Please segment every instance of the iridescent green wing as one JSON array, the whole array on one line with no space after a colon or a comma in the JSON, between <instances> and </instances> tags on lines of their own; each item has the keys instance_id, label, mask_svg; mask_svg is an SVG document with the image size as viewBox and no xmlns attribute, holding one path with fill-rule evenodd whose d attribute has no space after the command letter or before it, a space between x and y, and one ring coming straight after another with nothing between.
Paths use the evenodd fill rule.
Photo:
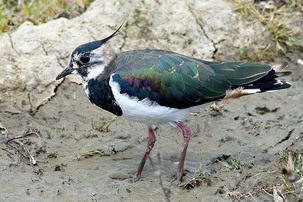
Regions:
<instances>
[{"instance_id":1,"label":"iridescent green wing","mask_svg":"<svg viewBox=\"0 0 303 202\"><path fill-rule=\"evenodd\" d=\"M160 105L177 108L185 108L198 105L216 100L225 96L226 90L230 89L233 85L242 85L248 83L262 75L251 76L254 72L250 73L246 73L239 67L247 67L241 63L228 63L208 62L191 58L186 56L171 52L159 50L142 50L140 51L132 51L119 54L116 61L113 65L116 70L113 80L119 83L121 89L121 93L125 93L132 97L136 97L140 100L147 98L160 104ZM239 75L233 72L239 72ZM260 73L260 70L255 71Z\"/></svg>"}]
</instances>

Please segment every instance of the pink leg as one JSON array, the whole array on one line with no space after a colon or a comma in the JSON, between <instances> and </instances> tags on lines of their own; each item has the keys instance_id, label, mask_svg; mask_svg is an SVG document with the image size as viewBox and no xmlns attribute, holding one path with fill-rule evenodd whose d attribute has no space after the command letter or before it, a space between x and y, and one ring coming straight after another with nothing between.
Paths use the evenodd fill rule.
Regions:
<instances>
[{"instance_id":1,"label":"pink leg","mask_svg":"<svg viewBox=\"0 0 303 202\"><path fill-rule=\"evenodd\" d=\"M179 122L177 122L178 127L182 130L183 136L183 148L182 150L180 159L178 167L177 180L180 182L182 179L184 171L184 164L187 150L191 135L191 131L189 127L184 123L181 121Z\"/></svg>"},{"instance_id":2,"label":"pink leg","mask_svg":"<svg viewBox=\"0 0 303 202\"><path fill-rule=\"evenodd\" d=\"M136 177L138 181L139 180L141 176L142 171L146 162L153 147L156 141L156 137L154 133L154 130L150 127L148 127L148 141L146 151L139 165L138 169L136 173Z\"/></svg>"}]
</instances>

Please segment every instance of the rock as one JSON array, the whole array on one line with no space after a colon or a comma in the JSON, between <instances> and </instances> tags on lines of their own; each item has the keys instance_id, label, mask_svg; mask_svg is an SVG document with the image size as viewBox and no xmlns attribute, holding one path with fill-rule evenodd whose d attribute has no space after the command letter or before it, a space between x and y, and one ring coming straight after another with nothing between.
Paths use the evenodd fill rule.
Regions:
<instances>
[{"instance_id":1,"label":"rock","mask_svg":"<svg viewBox=\"0 0 303 202\"><path fill-rule=\"evenodd\" d=\"M119 172L115 172L109 175L110 178L116 180L125 180L130 178L130 175L124 172L118 171Z\"/></svg>"},{"instance_id":2,"label":"rock","mask_svg":"<svg viewBox=\"0 0 303 202\"><path fill-rule=\"evenodd\" d=\"M132 145L128 142L119 141L115 141L114 145L113 146L115 152L122 152L130 148L132 148Z\"/></svg>"}]
</instances>

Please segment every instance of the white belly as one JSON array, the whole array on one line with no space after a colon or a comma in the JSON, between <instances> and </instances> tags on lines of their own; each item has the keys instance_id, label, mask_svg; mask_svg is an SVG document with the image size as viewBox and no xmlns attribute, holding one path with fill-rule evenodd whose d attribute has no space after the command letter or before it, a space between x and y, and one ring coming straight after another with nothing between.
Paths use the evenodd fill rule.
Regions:
<instances>
[{"instance_id":1,"label":"white belly","mask_svg":"<svg viewBox=\"0 0 303 202\"><path fill-rule=\"evenodd\" d=\"M172 123L176 121L181 121L192 111L198 110L200 108L199 106L186 109L180 109L165 107L153 102L146 98L146 99L140 101L136 98L130 97L129 95L120 93L120 87L118 83L112 80L112 76L110 80L110 85L112 89L112 92L118 105L122 108L122 117L131 120L138 122L144 123L148 125L163 123Z\"/></svg>"}]
</instances>

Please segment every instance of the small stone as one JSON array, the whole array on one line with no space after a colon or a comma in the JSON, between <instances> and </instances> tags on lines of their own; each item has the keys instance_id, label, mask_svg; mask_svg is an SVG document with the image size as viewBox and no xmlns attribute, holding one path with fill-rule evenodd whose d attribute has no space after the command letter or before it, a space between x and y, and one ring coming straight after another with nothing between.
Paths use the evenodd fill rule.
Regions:
<instances>
[{"instance_id":1,"label":"small stone","mask_svg":"<svg viewBox=\"0 0 303 202\"><path fill-rule=\"evenodd\" d=\"M114 173L113 173L109 175L110 178L116 180L125 180L130 178L130 175L124 172L119 171Z\"/></svg>"}]
</instances>

